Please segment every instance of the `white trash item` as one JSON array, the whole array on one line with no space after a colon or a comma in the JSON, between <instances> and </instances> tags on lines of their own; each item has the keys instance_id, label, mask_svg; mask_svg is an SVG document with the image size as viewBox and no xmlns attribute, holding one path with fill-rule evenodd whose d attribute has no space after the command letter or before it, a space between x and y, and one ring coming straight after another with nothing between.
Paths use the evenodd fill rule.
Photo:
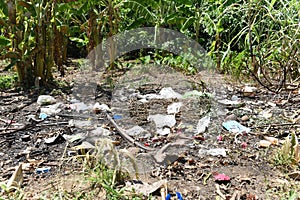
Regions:
<instances>
[{"instance_id":1,"label":"white trash item","mask_svg":"<svg viewBox=\"0 0 300 200\"><path fill-rule=\"evenodd\" d=\"M37 103L40 105L48 105L56 103L56 99L53 97L49 95L40 95L38 98Z\"/></svg>"},{"instance_id":2,"label":"white trash item","mask_svg":"<svg viewBox=\"0 0 300 200\"><path fill-rule=\"evenodd\" d=\"M217 156L221 156L226 157L226 150L222 148L217 148L215 149L208 149L210 150L204 149L200 149L199 152L200 155L206 155Z\"/></svg>"},{"instance_id":3,"label":"white trash item","mask_svg":"<svg viewBox=\"0 0 300 200\"><path fill-rule=\"evenodd\" d=\"M176 125L176 120L174 115L167 115L158 114L154 115L149 115L148 120L149 121L154 121L154 124L155 122L157 128L169 127L171 128Z\"/></svg>"},{"instance_id":4,"label":"white trash item","mask_svg":"<svg viewBox=\"0 0 300 200\"><path fill-rule=\"evenodd\" d=\"M175 114L179 112L182 105L182 102L175 102L171 104L167 107L167 113L170 114Z\"/></svg>"},{"instance_id":5,"label":"white trash item","mask_svg":"<svg viewBox=\"0 0 300 200\"><path fill-rule=\"evenodd\" d=\"M198 121L197 128L197 133L195 134L200 134L205 132L210 123L210 117L208 116L206 116L202 118Z\"/></svg>"}]
</instances>

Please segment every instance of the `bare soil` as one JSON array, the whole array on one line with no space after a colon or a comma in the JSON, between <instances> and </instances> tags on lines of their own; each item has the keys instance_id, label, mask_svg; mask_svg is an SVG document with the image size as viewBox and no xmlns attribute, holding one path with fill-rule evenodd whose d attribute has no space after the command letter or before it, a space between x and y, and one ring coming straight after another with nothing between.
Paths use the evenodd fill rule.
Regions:
<instances>
[{"instance_id":1,"label":"bare soil","mask_svg":"<svg viewBox=\"0 0 300 200\"><path fill-rule=\"evenodd\" d=\"M299 169L299 165L291 166L275 166L273 157L283 144L272 145L268 148L262 148L257 144L266 136L271 136L283 140L293 131L298 132L299 124L297 118L299 114L299 94L294 91L290 91L274 94L256 85L258 90L249 97L242 91L244 84L235 82L219 74L205 71L196 76L187 77L177 72L153 70L145 71L141 68L137 70L130 70L123 74L117 74L113 81L115 88L112 90L109 84L103 84L100 78L95 101L107 104L111 109L111 116L121 116L121 119L114 118L116 122L122 129L128 129L138 124L150 133L147 137L135 136L135 141L158 150L168 143L172 144L179 134L184 139L184 148L179 148L171 153L177 155L176 159L166 164L158 164L151 153L141 159L138 155L144 155L148 152L137 147L137 161L147 167L140 171L140 181L150 183L163 179L168 180L168 192L173 195L178 191L182 193L184 199L288 199L291 191L300 192L297 179L289 178L288 174ZM76 192L89 191L86 182L78 175L83 169L81 164L72 160L67 154L71 147L79 144L71 144L62 139L49 144L45 143L44 139L63 134L72 135L83 132L88 133L96 127L104 127L112 133L108 138L118 142L117 149L133 149L134 144L124 140L103 114L94 114L90 109L85 113L73 111L68 107L73 96L72 92L64 86L49 93L65 105L62 110L57 116L51 116L42 121L38 119L40 107L37 103L38 95L48 93L42 90L33 90L29 92L18 91L15 89L1 92L0 107L0 172L0 182L5 182L11 177L16 166L22 163L30 163L30 159L43 162L39 164L33 164L27 169L23 170L24 181L22 186L24 194L24 199L52 198L53 191L61 191ZM138 99L130 96L137 91L141 94L158 93L163 87L171 87L180 94L196 89L215 95L209 99L205 98L184 102L181 112L176 117L177 121L170 134L163 136L156 133L155 124L146 120L148 115L166 112L166 107L179 99L151 100L146 104L140 103ZM250 133L238 134L230 133L222 127L222 122L230 119L235 119L243 125L252 129ZM210 125L204 133L194 134L199 118L210 115L211 119ZM227 156L199 155L199 149L222 148L226 149ZM82 82L76 83L75 79L83 74L70 68L67 77L58 79L81 87ZM91 121L93 126L86 128L73 127L69 125L70 119ZM239 98L242 103L239 107L220 104L218 100ZM217 182L213 176L219 173L230 177L230 181ZM52 167L48 173L36 174L36 167ZM161 198L159 193L154 193L152 198L157 199ZM96 198L105 199L105 194L100 193ZM206 83L206 88L201 87L201 79ZM83 101L88 97L78 93ZM34 115L36 120L29 120L30 115ZM218 140L217 136L222 136L222 140ZM263 115L271 112L271 116ZM9 119L14 122L4 122ZM142 74L148 75L143 78ZM245 120L246 116L250 119Z\"/></svg>"}]
</instances>

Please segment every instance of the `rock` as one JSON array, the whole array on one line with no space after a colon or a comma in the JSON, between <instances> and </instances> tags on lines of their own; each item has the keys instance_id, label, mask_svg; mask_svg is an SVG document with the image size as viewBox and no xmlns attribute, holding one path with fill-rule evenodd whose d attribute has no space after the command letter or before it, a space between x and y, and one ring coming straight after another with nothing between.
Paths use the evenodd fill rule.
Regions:
<instances>
[{"instance_id":1,"label":"rock","mask_svg":"<svg viewBox=\"0 0 300 200\"><path fill-rule=\"evenodd\" d=\"M248 121L249 120L249 116L245 115L241 117L241 121Z\"/></svg>"},{"instance_id":2,"label":"rock","mask_svg":"<svg viewBox=\"0 0 300 200\"><path fill-rule=\"evenodd\" d=\"M254 97L256 94L257 88L256 87L246 86L242 89L242 91L244 96L247 97Z\"/></svg>"},{"instance_id":3,"label":"rock","mask_svg":"<svg viewBox=\"0 0 300 200\"><path fill-rule=\"evenodd\" d=\"M178 159L180 153L186 149L187 147L185 144L185 140L180 140L173 143L169 143L165 145L155 153L154 158L157 163L165 166L170 164L174 162Z\"/></svg>"},{"instance_id":4,"label":"rock","mask_svg":"<svg viewBox=\"0 0 300 200\"><path fill-rule=\"evenodd\" d=\"M49 95L41 95L38 97L37 104L42 105L48 105L56 103L56 99L53 97Z\"/></svg>"},{"instance_id":5,"label":"rock","mask_svg":"<svg viewBox=\"0 0 300 200\"><path fill-rule=\"evenodd\" d=\"M227 116L226 117L224 121L232 121L230 120L236 121L237 120L237 116L235 114L231 114Z\"/></svg>"}]
</instances>

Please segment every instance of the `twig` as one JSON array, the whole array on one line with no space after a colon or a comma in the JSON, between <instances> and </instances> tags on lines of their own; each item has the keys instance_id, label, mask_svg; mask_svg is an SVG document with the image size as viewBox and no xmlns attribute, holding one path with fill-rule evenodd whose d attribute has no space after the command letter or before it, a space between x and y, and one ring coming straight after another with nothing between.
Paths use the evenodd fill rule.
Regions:
<instances>
[{"instance_id":1,"label":"twig","mask_svg":"<svg viewBox=\"0 0 300 200\"><path fill-rule=\"evenodd\" d=\"M57 116L62 117L77 118L92 119L98 120L102 120L103 118L89 116L87 115L75 115L61 114L56 114Z\"/></svg>"},{"instance_id":2,"label":"twig","mask_svg":"<svg viewBox=\"0 0 300 200\"><path fill-rule=\"evenodd\" d=\"M13 122L13 120L15 116L13 115L12 119L10 120L7 126L4 131L6 131Z\"/></svg>"},{"instance_id":3,"label":"twig","mask_svg":"<svg viewBox=\"0 0 300 200\"><path fill-rule=\"evenodd\" d=\"M152 151L156 150L154 148L150 148L143 145L138 142L137 142L131 137L123 130L119 127L116 123L109 115L109 114L106 113L107 118L112 124L123 138L127 140L135 145L136 145L136 146L148 151Z\"/></svg>"},{"instance_id":4,"label":"twig","mask_svg":"<svg viewBox=\"0 0 300 200\"><path fill-rule=\"evenodd\" d=\"M217 195L218 193L222 199L226 199L226 197L220 190L220 188L218 184L215 185L217 190L216 191Z\"/></svg>"},{"instance_id":5,"label":"twig","mask_svg":"<svg viewBox=\"0 0 300 200\"><path fill-rule=\"evenodd\" d=\"M282 123L280 124L273 124L265 125L255 126L252 128L262 128L266 127L281 126L300 126L300 124L292 123Z\"/></svg>"}]
</instances>

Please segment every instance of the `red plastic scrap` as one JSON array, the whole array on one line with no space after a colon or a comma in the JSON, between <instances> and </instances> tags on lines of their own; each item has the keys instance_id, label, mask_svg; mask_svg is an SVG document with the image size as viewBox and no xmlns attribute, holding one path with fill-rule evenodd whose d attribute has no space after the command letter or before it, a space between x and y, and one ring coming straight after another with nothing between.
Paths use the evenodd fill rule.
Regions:
<instances>
[{"instance_id":1,"label":"red plastic scrap","mask_svg":"<svg viewBox=\"0 0 300 200\"><path fill-rule=\"evenodd\" d=\"M242 148L246 148L247 147L247 143L246 142L242 142L241 144Z\"/></svg>"},{"instance_id":2,"label":"red plastic scrap","mask_svg":"<svg viewBox=\"0 0 300 200\"><path fill-rule=\"evenodd\" d=\"M218 181L230 181L230 177L225 175L226 174L218 174L214 176L215 180Z\"/></svg>"},{"instance_id":3,"label":"red plastic scrap","mask_svg":"<svg viewBox=\"0 0 300 200\"><path fill-rule=\"evenodd\" d=\"M218 135L217 138L218 141L222 141L223 139L222 135Z\"/></svg>"}]
</instances>

